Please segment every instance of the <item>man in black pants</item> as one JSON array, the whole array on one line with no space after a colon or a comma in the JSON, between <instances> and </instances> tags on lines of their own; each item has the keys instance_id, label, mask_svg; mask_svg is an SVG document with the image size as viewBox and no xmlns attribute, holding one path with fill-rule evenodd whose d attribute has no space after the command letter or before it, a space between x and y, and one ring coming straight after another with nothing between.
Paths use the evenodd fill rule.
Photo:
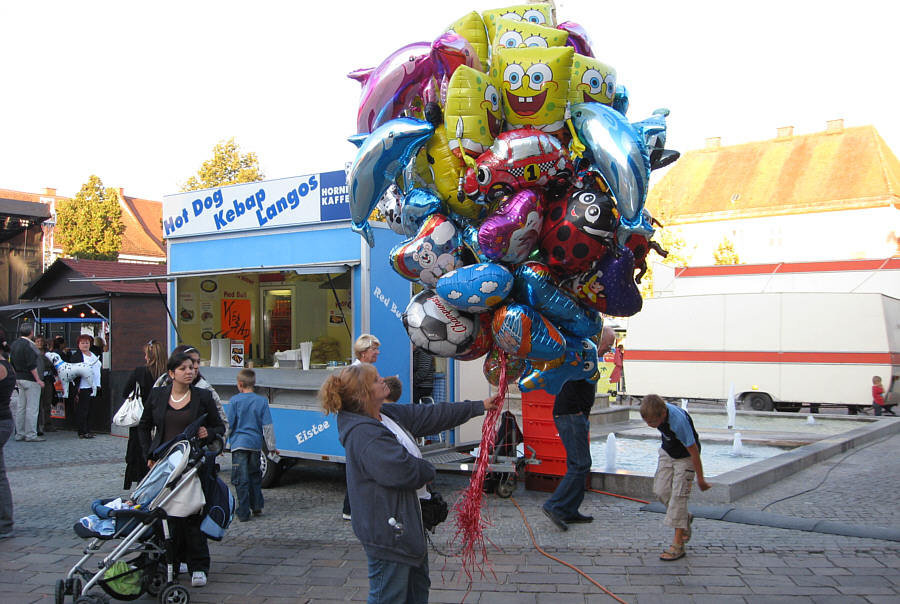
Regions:
<instances>
[{"instance_id":1,"label":"man in black pants","mask_svg":"<svg viewBox=\"0 0 900 604\"><path fill-rule=\"evenodd\" d=\"M542 507L544 514L561 530L568 530L568 523L591 523L594 517L581 514L578 509L584 498L586 479L591 466L589 435L589 418L596 394L596 384L583 379L567 381L555 398L553 410L554 422L567 454L567 471L553 494ZM604 327L601 333L598 356L602 355L610 350L615 341L615 334L611 327Z\"/></svg>"}]
</instances>

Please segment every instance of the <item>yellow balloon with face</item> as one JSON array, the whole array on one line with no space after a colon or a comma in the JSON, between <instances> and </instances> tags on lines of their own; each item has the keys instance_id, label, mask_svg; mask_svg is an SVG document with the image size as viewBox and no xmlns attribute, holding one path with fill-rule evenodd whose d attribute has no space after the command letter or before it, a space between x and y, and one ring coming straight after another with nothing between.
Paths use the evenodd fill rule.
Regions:
<instances>
[{"instance_id":1,"label":"yellow balloon with face","mask_svg":"<svg viewBox=\"0 0 900 604\"><path fill-rule=\"evenodd\" d=\"M505 119L513 127L532 127L549 132L557 132L565 127L565 114L574 49L570 47L534 48L498 49L496 66L491 72L500 86Z\"/></svg>"},{"instance_id":2,"label":"yellow balloon with face","mask_svg":"<svg viewBox=\"0 0 900 604\"><path fill-rule=\"evenodd\" d=\"M494 48L551 47L565 46L568 36L568 32L558 29L525 21L512 20L499 17L496 21L495 35L491 42Z\"/></svg>"},{"instance_id":3,"label":"yellow balloon with face","mask_svg":"<svg viewBox=\"0 0 900 604\"><path fill-rule=\"evenodd\" d=\"M448 86L444 115L450 149L459 156L463 152L476 157L488 149L500 133L503 119L501 98L499 88L492 77L466 66L459 66L451 77Z\"/></svg>"},{"instance_id":4,"label":"yellow balloon with face","mask_svg":"<svg viewBox=\"0 0 900 604\"><path fill-rule=\"evenodd\" d=\"M551 5L548 3L537 3L535 4L516 5L504 8L487 10L482 12L482 17L488 33L488 40L494 41L496 34L497 20L501 18L541 25L544 25L555 28L556 24L553 20Z\"/></svg>"},{"instance_id":5,"label":"yellow balloon with face","mask_svg":"<svg viewBox=\"0 0 900 604\"><path fill-rule=\"evenodd\" d=\"M451 31L456 33L465 39L471 44L481 63L482 69L487 70L489 55L489 40L483 19L477 12L474 11L450 25L446 31Z\"/></svg>"},{"instance_id":6,"label":"yellow balloon with face","mask_svg":"<svg viewBox=\"0 0 900 604\"><path fill-rule=\"evenodd\" d=\"M587 102L596 102L611 106L614 100L616 85L616 73L615 69L594 58L575 53L572 66L568 100L571 105Z\"/></svg>"}]
</instances>

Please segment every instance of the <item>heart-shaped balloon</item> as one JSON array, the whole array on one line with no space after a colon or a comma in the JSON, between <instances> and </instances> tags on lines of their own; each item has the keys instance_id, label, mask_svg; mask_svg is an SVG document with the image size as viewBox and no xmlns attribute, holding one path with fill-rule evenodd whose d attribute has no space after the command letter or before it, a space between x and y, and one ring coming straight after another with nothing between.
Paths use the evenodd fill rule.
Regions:
<instances>
[{"instance_id":1,"label":"heart-shaped balloon","mask_svg":"<svg viewBox=\"0 0 900 604\"><path fill-rule=\"evenodd\" d=\"M462 267L441 276L434 290L449 304L464 311L476 313L488 311L502 303L512 289L513 279L512 273L504 266L493 263L480 263Z\"/></svg>"},{"instance_id":2,"label":"heart-shaped balloon","mask_svg":"<svg viewBox=\"0 0 900 604\"><path fill-rule=\"evenodd\" d=\"M520 391L527 392L538 389L544 390L551 394L557 395L566 381L582 379L591 379L596 373L598 362L597 346L590 340L566 337L567 348L562 362L534 364L531 371L523 375L518 384Z\"/></svg>"},{"instance_id":3,"label":"heart-shaped balloon","mask_svg":"<svg viewBox=\"0 0 900 604\"><path fill-rule=\"evenodd\" d=\"M619 257L610 254L602 259L586 273L566 280L560 285L574 294L583 304L608 315L623 317L632 316L642 309L642 299L639 290L634 280L634 255L630 249L619 246Z\"/></svg>"},{"instance_id":4,"label":"heart-shaped balloon","mask_svg":"<svg viewBox=\"0 0 900 604\"><path fill-rule=\"evenodd\" d=\"M582 305L556 285L547 266L538 262L529 261L516 268L512 295L516 301L530 306L539 312L560 329L579 338L589 338L599 333L602 327L602 318L599 312Z\"/></svg>"},{"instance_id":5,"label":"heart-shaped balloon","mask_svg":"<svg viewBox=\"0 0 900 604\"><path fill-rule=\"evenodd\" d=\"M523 261L533 251L542 227L544 214L546 208L542 192L538 189L523 189L518 191L501 204L499 208L485 219L479 228L478 241L482 252L491 260L515 264Z\"/></svg>"},{"instance_id":6,"label":"heart-shaped balloon","mask_svg":"<svg viewBox=\"0 0 900 604\"><path fill-rule=\"evenodd\" d=\"M549 361L562 357L566 347L565 338L556 327L535 310L525 305L513 303L502 306L494 313L493 328L494 344L511 355L537 361Z\"/></svg>"},{"instance_id":7,"label":"heart-shaped balloon","mask_svg":"<svg viewBox=\"0 0 900 604\"><path fill-rule=\"evenodd\" d=\"M431 189L415 188L407 193L402 204L401 219L405 236L411 237L417 234L428 217L439 212L443 206L441 200Z\"/></svg>"},{"instance_id":8,"label":"heart-shaped balloon","mask_svg":"<svg viewBox=\"0 0 900 604\"><path fill-rule=\"evenodd\" d=\"M551 203L542 228L539 247L548 265L558 275L573 275L586 270L615 246L615 235L618 221L618 217L612 196L594 187L583 190L572 190L568 195L557 201Z\"/></svg>"},{"instance_id":9,"label":"heart-shaped balloon","mask_svg":"<svg viewBox=\"0 0 900 604\"><path fill-rule=\"evenodd\" d=\"M390 253L391 264L397 273L407 279L420 282L433 288L442 275L463 266L463 254L464 250L459 233L452 221L440 214L433 214L427 218L416 236L397 245Z\"/></svg>"}]
</instances>

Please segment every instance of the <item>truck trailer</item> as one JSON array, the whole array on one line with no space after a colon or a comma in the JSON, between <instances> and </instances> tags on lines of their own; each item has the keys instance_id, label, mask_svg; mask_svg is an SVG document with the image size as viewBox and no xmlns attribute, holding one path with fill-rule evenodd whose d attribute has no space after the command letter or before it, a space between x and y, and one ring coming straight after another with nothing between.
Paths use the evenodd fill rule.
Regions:
<instances>
[{"instance_id":1,"label":"truck trailer","mask_svg":"<svg viewBox=\"0 0 900 604\"><path fill-rule=\"evenodd\" d=\"M779 292L763 293L707 294L662 297L645 300L642 311L628 320L624 369L629 395L638 396L655 393L667 399L727 401L732 388L737 405L762 411L798 411L807 404L814 413L822 406L845 406L851 414L871 407L872 377L878 375L888 390L900 374L900 300L880 293L819 293Z\"/></svg>"}]
</instances>

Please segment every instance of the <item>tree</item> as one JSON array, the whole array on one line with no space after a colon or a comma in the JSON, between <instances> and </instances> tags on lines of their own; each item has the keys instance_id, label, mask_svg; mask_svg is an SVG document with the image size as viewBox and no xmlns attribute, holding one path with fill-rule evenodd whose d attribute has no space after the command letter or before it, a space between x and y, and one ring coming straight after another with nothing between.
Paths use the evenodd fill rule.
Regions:
<instances>
[{"instance_id":1,"label":"tree","mask_svg":"<svg viewBox=\"0 0 900 604\"><path fill-rule=\"evenodd\" d=\"M74 199L60 202L57 206L57 223L55 229L55 238L65 256L82 259L117 261L125 227L122 221L122 212L116 189L106 189L98 176L92 175L84 185Z\"/></svg>"},{"instance_id":2,"label":"tree","mask_svg":"<svg viewBox=\"0 0 900 604\"><path fill-rule=\"evenodd\" d=\"M738 254L734 248L733 242L727 237L723 237L717 248L714 252L714 265L724 265L741 264Z\"/></svg>"},{"instance_id":3,"label":"tree","mask_svg":"<svg viewBox=\"0 0 900 604\"><path fill-rule=\"evenodd\" d=\"M242 155L240 147L233 138L221 141L214 147L212 159L205 161L195 176L190 177L181 188L182 192L192 191L243 183L255 182L264 180L265 176L259 167L259 163L255 153L251 152Z\"/></svg>"}]
</instances>

